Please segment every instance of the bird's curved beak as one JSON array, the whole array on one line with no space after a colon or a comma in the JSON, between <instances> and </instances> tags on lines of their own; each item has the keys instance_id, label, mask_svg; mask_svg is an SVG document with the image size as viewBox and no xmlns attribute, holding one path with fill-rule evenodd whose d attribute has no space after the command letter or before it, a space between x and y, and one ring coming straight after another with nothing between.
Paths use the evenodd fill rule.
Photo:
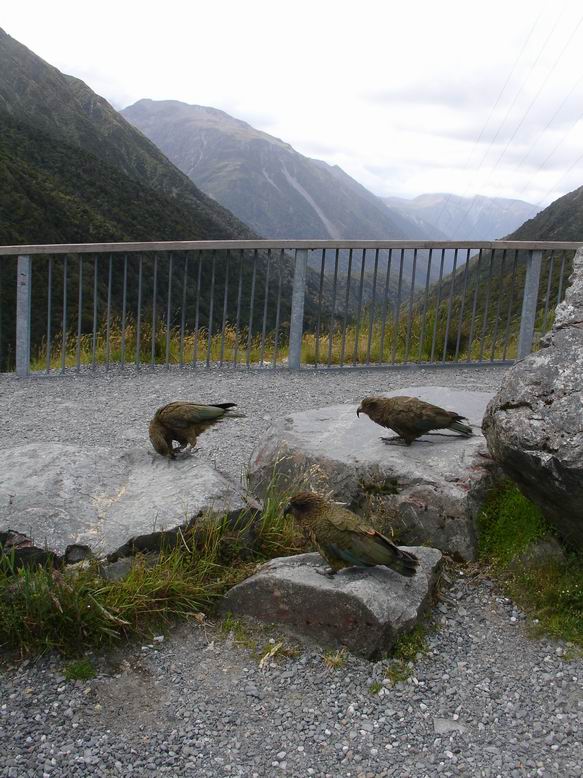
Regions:
<instances>
[{"instance_id":1,"label":"bird's curved beak","mask_svg":"<svg viewBox=\"0 0 583 778\"><path fill-rule=\"evenodd\" d=\"M362 408L360 405L357 409L356 413L357 417L359 417L361 410L362 412Z\"/></svg>"}]
</instances>

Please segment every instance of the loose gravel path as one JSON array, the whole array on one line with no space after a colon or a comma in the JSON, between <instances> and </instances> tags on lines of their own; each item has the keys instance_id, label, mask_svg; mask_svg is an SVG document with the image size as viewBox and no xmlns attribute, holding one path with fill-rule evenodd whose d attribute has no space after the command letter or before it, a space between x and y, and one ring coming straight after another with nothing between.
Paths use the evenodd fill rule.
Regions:
<instances>
[{"instance_id":1,"label":"loose gravel path","mask_svg":"<svg viewBox=\"0 0 583 778\"><path fill-rule=\"evenodd\" d=\"M583 761L583 661L559 642L530 639L525 618L485 579L460 572L436 611L437 630L429 636L430 653L416 661L413 678L393 688L384 676L388 662L372 664L350 657L341 669L329 669L314 646L304 645L297 656L260 668L254 653L221 636L214 626L184 625L150 646L130 646L114 657L97 658L98 676L91 681L71 683L63 679L63 661L55 657L4 668L0 675L0 777L115 776L330 776L421 778L436 776L551 776L580 778ZM496 389L502 374L498 368L344 373L262 374L225 371L155 373L87 376L23 381L0 377L0 447L31 441L68 441L127 447L145 442L147 418L160 403L179 398L237 401L248 417L216 428L201 438L199 455L238 477L272 418L283 413L340 402L356 402L365 394L409 385L434 384L459 388ZM381 683L381 694L372 694L372 683Z\"/></svg>"}]
</instances>

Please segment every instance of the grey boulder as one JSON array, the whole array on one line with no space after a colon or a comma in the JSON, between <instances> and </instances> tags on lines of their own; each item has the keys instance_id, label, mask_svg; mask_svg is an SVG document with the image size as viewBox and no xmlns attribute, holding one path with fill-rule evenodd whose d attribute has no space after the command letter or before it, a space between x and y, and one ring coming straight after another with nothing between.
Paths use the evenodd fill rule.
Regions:
<instances>
[{"instance_id":1,"label":"grey boulder","mask_svg":"<svg viewBox=\"0 0 583 778\"><path fill-rule=\"evenodd\" d=\"M326 570L327 565L319 554L312 553L274 559L262 566L258 572L229 591L222 604L222 611L284 626L295 634L312 639L323 646L344 647L351 652L369 659L376 659L389 651L399 636L413 629L423 615L429 610L436 584L442 554L436 549L421 547L403 547L420 559L417 575L408 579L385 567L361 568L347 568L330 578L317 572Z\"/></svg>"},{"instance_id":2,"label":"grey boulder","mask_svg":"<svg viewBox=\"0 0 583 778\"><path fill-rule=\"evenodd\" d=\"M331 493L334 499L343 502L375 524L376 528L397 538L401 543L430 545L464 560L474 560L476 550L476 520L487 492L500 476L500 472L488 454L485 441L479 426L491 393L460 391L436 386L418 387L414 386L383 394L388 397L402 395L414 396L466 416L475 427L473 436L468 438L446 431L424 436L410 446L385 444L380 438L393 435L364 416L356 417L356 404L327 407L289 415L270 429L262 445L253 454L249 477L250 486L254 494L263 496L274 476L280 488L311 488Z\"/></svg>"},{"instance_id":3,"label":"grey boulder","mask_svg":"<svg viewBox=\"0 0 583 778\"><path fill-rule=\"evenodd\" d=\"M241 509L245 504L240 488L194 455L170 462L145 448L122 451L100 447L85 447L55 443L17 445L0 451L0 530L11 527L28 534L37 546L46 547L61 555L70 544L86 544L98 556L110 555L132 538L137 546L141 537L155 535L158 539L184 525L201 510L212 509L218 512Z\"/></svg>"},{"instance_id":4,"label":"grey boulder","mask_svg":"<svg viewBox=\"0 0 583 778\"><path fill-rule=\"evenodd\" d=\"M564 302L557 307L555 320L551 332L544 337L541 350L520 361L508 371L497 394L487 408L483 424L490 452L510 478L515 481L525 495L537 505L567 543L576 548L583 549L583 252L580 248L575 255L573 272Z\"/></svg>"}]
</instances>

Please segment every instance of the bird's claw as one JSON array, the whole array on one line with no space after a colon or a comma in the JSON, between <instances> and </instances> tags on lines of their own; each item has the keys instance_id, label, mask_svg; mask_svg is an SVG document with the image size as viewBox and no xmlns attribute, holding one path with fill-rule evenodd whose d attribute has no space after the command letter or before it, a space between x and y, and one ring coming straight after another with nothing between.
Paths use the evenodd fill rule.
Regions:
<instances>
[{"instance_id":1,"label":"bird's claw","mask_svg":"<svg viewBox=\"0 0 583 778\"><path fill-rule=\"evenodd\" d=\"M399 436L393 436L391 437L381 437L380 439L386 444L392 444L392 445L404 443L404 440Z\"/></svg>"},{"instance_id":2,"label":"bird's claw","mask_svg":"<svg viewBox=\"0 0 583 778\"><path fill-rule=\"evenodd\" d=\"M328 578L333 578L335 574L332 568L330 567L326 567L328 568L317 568L315 569L316 573Z\"/></svg>"}]
</instances>

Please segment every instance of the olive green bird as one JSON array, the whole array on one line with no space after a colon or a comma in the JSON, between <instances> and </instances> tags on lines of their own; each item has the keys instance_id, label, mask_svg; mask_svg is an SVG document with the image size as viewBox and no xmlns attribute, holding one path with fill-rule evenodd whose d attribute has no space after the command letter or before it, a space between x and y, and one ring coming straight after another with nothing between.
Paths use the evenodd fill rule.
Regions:
<instances>
[{"instance_id":1,"label":"olive green bird","mask_svg":"<svg viewBox=\"0 0 583 778\"><path fill-rule=\"evenodd\" d=\"M366 397L356 411L358 417L362 412L374 422L397 433L397 437L382 439L389 442L401 439L408 446L418 438L432 430L449 429L460 433L465 436L473 435L471 427L461 422L464 417L452 411L447 410L414 397L402 396L395 397Z\"/></svg>"},{"instance_id":2,"label":"olive green bird","mask_svg":"<svg viewBox=\"0 0 583 778\"><path fill-rule=\"evenodd\" d=\"M332 575L342 569L353 566L368 567L379 565L386 566L406 577L415 576L419 560L413 554L403 551L382 534L367 525L355 514L339 505L311 492L301 492L292 497L285 510L285 514L290 513L316 546L331 568L326 574Z\"/></svg>"},{"instance_id":3,"label":"olive green bird","mask_svg":"<svg viewBox=\"0 0 583 778\"><path fill-rule=\"evenodd\" d=\"M231 408L236 407L236 403L205 404L177 401L168 404L158 409L149 425L149 438L154 448L158 454L174 459L176 454L182 451L189 445L191 449L195 446L197 437L223 418ZM173 448L173 441L177 441L179 447Z\"/></svg>"}]
</instances>

